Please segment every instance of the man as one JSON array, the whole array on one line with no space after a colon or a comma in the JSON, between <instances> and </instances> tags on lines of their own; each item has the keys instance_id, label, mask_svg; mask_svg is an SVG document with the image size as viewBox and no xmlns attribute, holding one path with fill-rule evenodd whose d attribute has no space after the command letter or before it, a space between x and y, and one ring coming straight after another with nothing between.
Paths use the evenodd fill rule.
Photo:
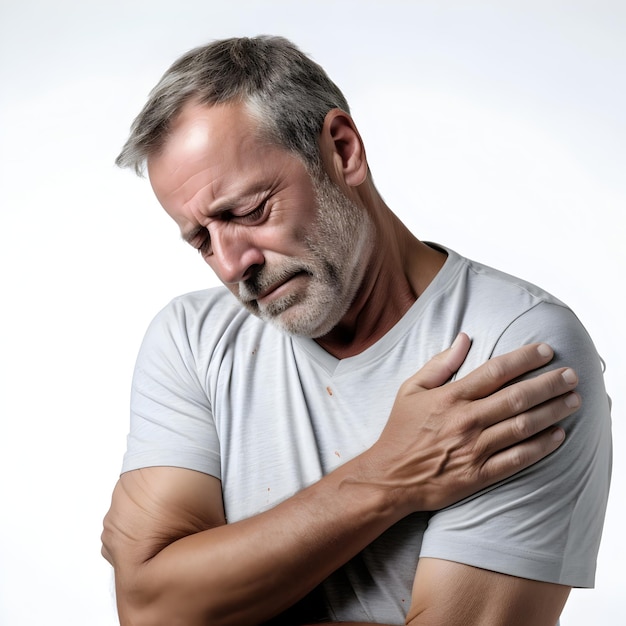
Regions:
<instances>
[{"instance_id":1,"label":"man","mask_svg":"<svg viewBox=\"0 0 626 626\"><path fill-rule=\"evenodd\" d=\"M582 326L568 308L538 288L465 259L443 247L418 241L384 203L373 183L362 142L342 94L321 69L284 39L266 38L225 40L187 53L167 71L134 124L118 163L140 171L145 163L155 196L227 288L192 293L174 300L152 323L141 348L133 383L131 430L122 473L104 524L103 554L114 565L120 619L123 624L229 624L338 622L428 625L555 625L572 586L592 586L610 474L610 419L599 357Z\"/></svg>"}]
</instances>

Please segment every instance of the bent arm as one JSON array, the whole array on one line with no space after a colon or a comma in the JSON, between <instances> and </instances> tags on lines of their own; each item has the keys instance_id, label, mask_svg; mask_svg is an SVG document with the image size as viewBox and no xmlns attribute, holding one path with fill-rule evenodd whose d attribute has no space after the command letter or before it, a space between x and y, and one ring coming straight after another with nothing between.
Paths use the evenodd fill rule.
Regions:
<instances>
[{"instance_id":1,"label":"bent arm","mask_svg":"<svg viewBox=\"0 0 626 626\"><path fill-rule=\"evenodd\" d=\"M466 338L432 361L402 386L387 425L378 441L371 448L310 487L268 511L234 524L225 524L219 480L204 474L176 468L153 468L128 472L118 482L103 533L103 553L115 568L121 624L258 624L276 615L302 597L402 517L414 511L439 509L534 463L558 447L560 440L553 437L552 425L575 410L578 397L569 393L577 382L563 375L563 368L500 390L504 384L548 362L552 355L532 345L493 360L461 380L440 387L461 364L470 343Z\"/></svg>"},{"instance_id":2,"label":"bent arm","mask_svg":"<svg viewBox=\"0 0 626 626\"><path fill-rule=\"evenodd\" d=\"M196 472L175 468L150 468L124 473L115 489L111 509L106 519L103 540L106 556L115 566L119 611L122 624L172 624L178 620L186 625L258 623L288 608L370 542L395 521L395 515L374 489L356 485L349 469L342 469L265 513L231 524L225 524L222 511L220 485L218 479Z\"/></svg>"}]
</instances>

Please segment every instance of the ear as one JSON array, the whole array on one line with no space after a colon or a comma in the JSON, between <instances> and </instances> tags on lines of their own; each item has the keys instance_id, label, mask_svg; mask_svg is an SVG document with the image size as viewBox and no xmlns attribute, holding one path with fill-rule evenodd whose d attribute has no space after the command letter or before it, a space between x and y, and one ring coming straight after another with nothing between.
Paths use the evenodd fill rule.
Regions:
<instances>
[{"instance_id":1,"label":"ear","mask_svg":"<svg viewBox=\"0 0 626 626\"><path fill-rule=\"evenodd\" d=\"M326 116L320 138L320 149L324 166L331 177L336 177L352 187L358 186L365 181L368 173L368 168L364 145L359 133L351 117L341 109L332 109Z\"/></svg>"}]
</instances>

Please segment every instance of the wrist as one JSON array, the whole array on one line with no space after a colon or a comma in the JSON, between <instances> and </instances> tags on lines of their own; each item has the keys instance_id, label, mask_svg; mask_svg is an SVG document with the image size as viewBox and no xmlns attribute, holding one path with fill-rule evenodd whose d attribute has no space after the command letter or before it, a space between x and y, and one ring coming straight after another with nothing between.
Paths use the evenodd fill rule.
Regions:
<instances>
[{"instance_id":1,"label":"wrist","mask_svg":"<svg viewBox=\"0 0 626 626\"><path fill-rule=\"evenodd\" d=\"M343 500L353 503L355 509L360 511L364 523L374 523L384 526L384 530L406 516L418 510L407 496L407 490L390 479L380 460L368 450L350 461L336 471L337 488Z\"/></svg>"}]
</instances>

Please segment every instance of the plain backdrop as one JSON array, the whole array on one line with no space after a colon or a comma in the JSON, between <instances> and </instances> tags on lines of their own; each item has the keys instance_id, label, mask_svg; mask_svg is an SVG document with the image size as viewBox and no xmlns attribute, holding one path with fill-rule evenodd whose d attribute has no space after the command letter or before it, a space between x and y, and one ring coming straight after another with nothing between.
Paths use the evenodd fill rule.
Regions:
<instances>
[{"instance_id":1,"label":"plain backdrop","mask_svg":"<svg viewBox=\"0 0 626 626\"><path fill-rule=\"evenodd\" d=\"M152 196L147 182L114 167L113 161L146 94L169 64L187 49L227 35L284 34L319 61L346 93L365 141L374 178L385 199L419 238L443 243L462 254L539 284L572 306L590 332L607 364L606 382L613 399L615 455L612 495L599 559L596 590L574 590L561 620L564 626L617 624L623 615L625 543L621 528L626 478L624 458L625 345L624 308L626 165L626 5L619 0L313 1L86 0L0 0L0 255L2 280L0 432L0 625L114 626L110 566L99 556L101 523L120 467L128 424L129 386L136 352L149 319L176 294L217 284L210 271L183 242Z\"/></svg>"}]
</instances>

